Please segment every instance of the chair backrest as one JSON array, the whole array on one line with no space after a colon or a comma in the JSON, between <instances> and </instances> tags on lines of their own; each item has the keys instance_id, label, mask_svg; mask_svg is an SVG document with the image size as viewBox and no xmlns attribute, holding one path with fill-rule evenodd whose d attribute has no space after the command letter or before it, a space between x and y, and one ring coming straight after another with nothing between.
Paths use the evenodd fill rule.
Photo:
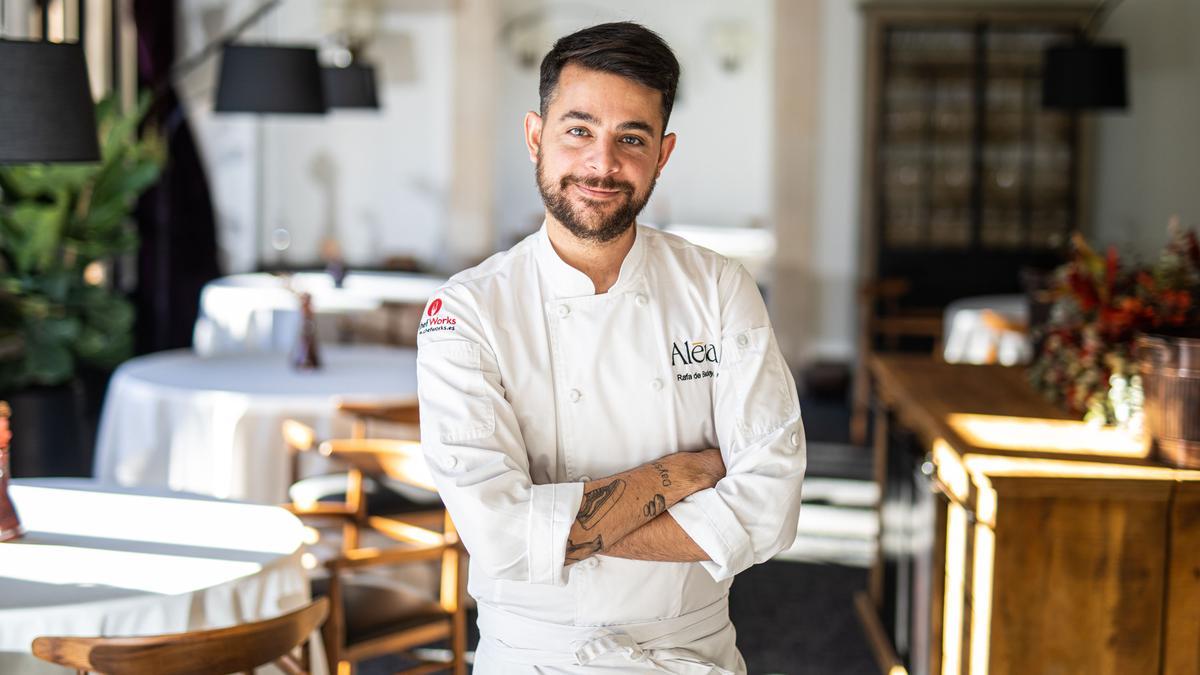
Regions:
<instances>
[{"instance_id":1,"label":"chair backrest","mask_svg":"<svg viewBox=\"0 0 1200 675\"><path fill-rule=\"evenodd\" d=\"M285 442L293 452L302 452L310 449L316 444L316 435L314 429L307 425L292 419L287 419L282 424L282 434Z\"/></svg>"},{"instance_id":2,"label":"chair backrest","mask_svg":"<svg viewBox=\"0 0 1200 675\"><path fill-rule=\"evenodd\" d=\"M419 424L419 411L417 399L410 399L376 402L351 401L345 400L338 402L337 407L340 412L367 420L383 421L400 424Z\"/></svg>"},{"instance_id":3,"label":"chair backrest","mask_svg":"<svg viewBox=\"0 0 1200 675\"><path fill-rule=\"evenodd\" d=\"M419 438L419 409L416 397L408 399L387 401L339 401L336 406L339 412L354 417L352 438L365 438L372 435L368 431L369 424L373 422L387 423L393 427L386 435L390 437L397 437L414 439Z\"/></svg>"},{"instance_id":4,"label":"chair backrest","mask_svg":"<svg viewBox=\"0 0 1200 675\"><path fill-rule=\"evenodd\" d=\"M222 675L249 671L258 666L275 661L288 672L303 672L289 653L304 642L324 622L328 612L328 599L321 598L306 606L276 618L226 628L157 636L121 638L97 637L39 637L33 641L33 653L40 659L79 670L114 675Z\"/></svg>"},{"instance_id":5,"label":"chair backrest","mask_svg":"<svg viewBox=\"0 0 1200 675\"><path fill-rule=\"evenodd\" d=\"M385 476L389 479L433 491L437 489L429 472L418 441L396 439L360 438L356 439L336 439L323 442L318 449L321 454L346 462L350 467L370 476Z\"/></svg>"}]
</instances>

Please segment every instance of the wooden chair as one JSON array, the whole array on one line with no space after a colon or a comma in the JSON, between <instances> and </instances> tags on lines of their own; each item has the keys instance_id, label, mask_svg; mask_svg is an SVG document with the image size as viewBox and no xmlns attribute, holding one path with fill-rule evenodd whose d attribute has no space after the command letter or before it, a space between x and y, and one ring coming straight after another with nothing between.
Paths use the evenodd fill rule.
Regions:
<instances>
[{"instance_id":1,"label":"wooden chair","mask_svg":"<svg viewBox=\"0 0 1200 675\"><path fill-rule=\"evenodd\" d=\"M878 351L894 351L899 349L904 338L920 338L932 341L932 354L940 356L942 349L943 321L941 310L935 309L918 310L906 309L901 306L901 300L911 289L910 281L900 278L887 278L864 284L859 290L859 310L858 357L853 379L853 397L850 434L851 442L857 445L866 445L868 416L871 397L871 384L867 364L871 353Z\"/></svg>"},{"instance_id":2,"label":"wooden chair","mask_svg":"<svg viewBox=\"0 0 1200 675\"><path fill-rule=\"evenodd\" d=\"M367 507L368 496L362 489L362 476L387 479L427 490L436 490L421 453L419 441L357 438L325 441L318 446L321 454L346 464L359 479L349 481L345 502L338 504L323 502L310 509L294 504L292 510L302 517L339 518L344 522L341 553L324 564L329 577L314 581L314 594L328 596L332 607L330 617L323 630L323 640L331 670L341 675L352 673L356 662L385 654L403 652L444 639L451 643L451 662L424 661L406 673L424 673L450 669L457 675L465 675L466 627L464 550L449 515L442 506L392 515L376 515ZM439 592L436 602L414 595L393 584L377 584L363 572L382 566L440 560ZM396 546L363 546L368 531L394 542Z\"/></svg>"},{"instance_id":3,"label":"wooden chair","mask_svg":"<svg viewBox=\"0 0 1200 675\"><path fill-rule=\"evenodd\" d=\"M226 628L146 637L38 637L32 644L33 653L42 660L75 669L80 674L91 672L113 675L224 675L237 672L252 673L254 668L272 662L286 673L297 675L307 672L307 658L295 658L292 652L307 641L312 632L325 621L329 607L328 599L320 598L302 608L276 618Z\"/></svg>"},{"instance_id":4,"label":"wooden chair","mask_svg":"<svg viewBox=\"0 0 1200 675\"><path fill-rule=\"evenodd\" d=\"M394 425L400 425L405 438L419 439L419 411L417 398L379 402L339 401L337 405L338 412L354 417L352 438L364 438L368 436L369 424L373 422L382 422Z\"/></svg>"}]
</instances>

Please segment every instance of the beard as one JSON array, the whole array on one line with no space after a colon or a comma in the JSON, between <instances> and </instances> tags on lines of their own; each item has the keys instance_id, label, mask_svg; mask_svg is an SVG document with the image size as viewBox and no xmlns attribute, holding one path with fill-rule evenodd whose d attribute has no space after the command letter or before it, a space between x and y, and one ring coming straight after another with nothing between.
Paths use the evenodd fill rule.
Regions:
<instances>
[{"instance_id":1,"label":"beard","mask_svg":"<svg viewBox=\"0 0 1200 675\"><path fill-rule=\"evenodd\" d=\"M656 182L653 178L644 194L639 195L632 183L609 178L583 178L568 174L559 179L556 185L544 175L542 157L539 149L536 168L536 177L539 191L548 212L577 238L599 244L607 243L619 237L631 227L651 196ZM613 206L583 197L584 207L576 206L566 192L574 182L589 188L607 190L618 190L623 193L623 200Z\"/></svg>"}]
</instances>

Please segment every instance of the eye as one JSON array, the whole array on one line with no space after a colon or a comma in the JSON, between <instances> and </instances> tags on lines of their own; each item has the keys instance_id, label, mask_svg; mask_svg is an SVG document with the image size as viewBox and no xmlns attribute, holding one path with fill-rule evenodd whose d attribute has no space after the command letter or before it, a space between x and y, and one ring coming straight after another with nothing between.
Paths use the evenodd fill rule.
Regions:
<instances>
[{"instance_id":1,"label":"eye","mask_svg":"<svg viewBox=\"0 0 1200 675\"><path fill-rule=\"evenodd\" d=\"M643 145L646 143L640 137L634 136L625 136L621 138L621 142L624 143L637 146Z\"/></svg>"},{"instance_id":2,"label":"eye","mask_svg":"<svg viewBox=\"0 0 1200 675\"><path fill-rule=\"evenodd\" d=\"M585 137L590 135L586 129L579 127L573 127L567 130L568 134L575 137Z\"/></svg>"}]
</instances>

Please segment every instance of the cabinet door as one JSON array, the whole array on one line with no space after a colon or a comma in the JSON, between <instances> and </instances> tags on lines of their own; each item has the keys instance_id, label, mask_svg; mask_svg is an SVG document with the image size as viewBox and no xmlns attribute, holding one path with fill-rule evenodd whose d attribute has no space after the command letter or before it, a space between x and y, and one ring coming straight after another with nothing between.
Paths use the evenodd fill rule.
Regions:
<instances>
[{"instance_id":1,"label":"cabinet door","mask_svg":"<svg viewBox=\"0 0 1200 675\"><path fill-rule=\"evenodd\" d=\"M990 631L990 674L1067 673L1123 674L1160 672L1168 543L1167 527L1172 486L1169 482L1079 479L994 478L992 483L998 495Z\"/></svg>"},{"instance_id":2,"label":"cabinet door","mask_svg":"<svg viewBox=\"0 0 1200 675\"><path fill-rule=\"evenodd\" d=\"M981 191L979 244L986 249L1025 250L1056 250L1064 245L1076 219L1075 153L1076 117L1062 111L1041 108L1042 56L1046 46L1071 40L1073 35L1060 29L1012 26L992 26L984 35L984 61L981 72L985 74L981 128Z\"/></svg>"},{"instance_id":3,"label":"cabinet door","mask_svg":"<svg viewBox=\"0 0 1200 675\"><path fill-rule=\"evenodd\" d=\"M1200 483L1184 482L1177 486L1172 500L1170 532L1171 551L1166 594L1167 613L1163 671L1165 675L1193 675L1200 672Z\"/></svg>"}]
</instances>

